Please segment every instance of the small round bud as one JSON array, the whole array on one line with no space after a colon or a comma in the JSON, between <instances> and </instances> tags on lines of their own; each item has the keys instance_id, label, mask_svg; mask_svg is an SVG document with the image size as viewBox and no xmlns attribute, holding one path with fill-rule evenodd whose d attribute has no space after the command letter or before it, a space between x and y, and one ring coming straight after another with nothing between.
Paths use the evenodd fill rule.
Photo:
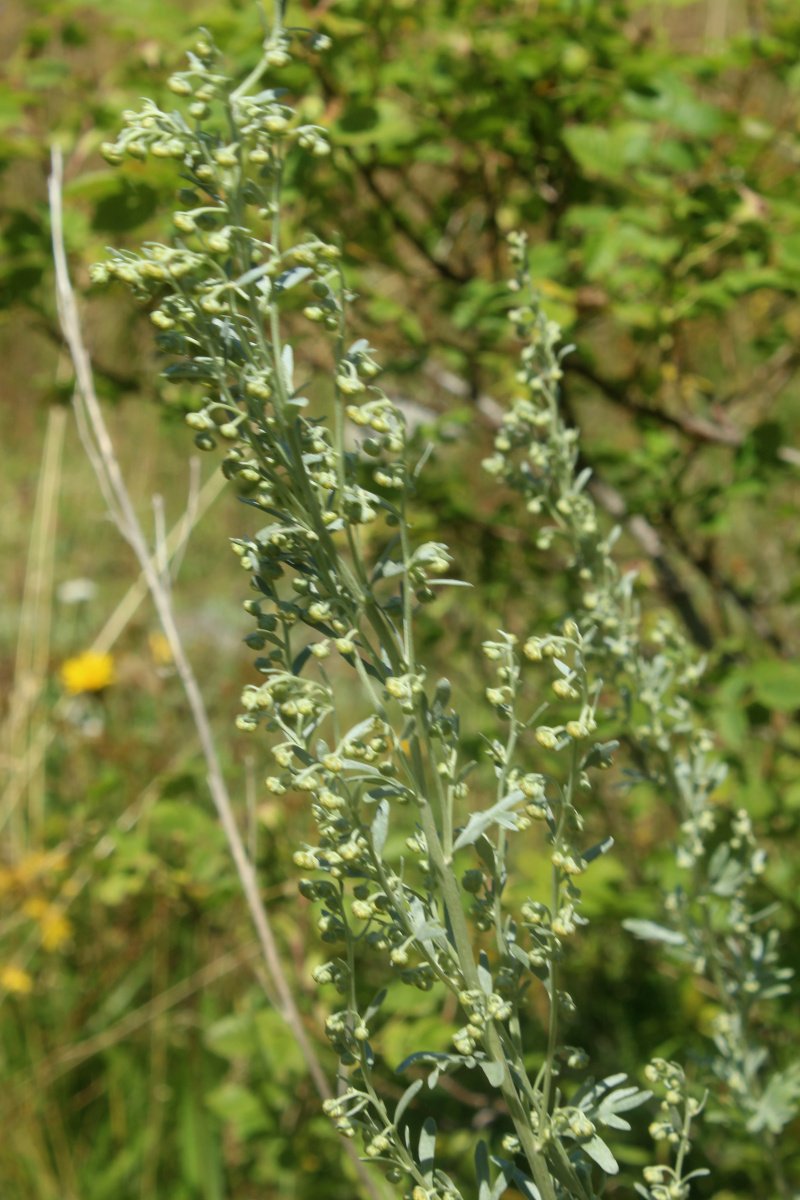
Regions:
<instances>
[{"instance_id":1,"label":"small round bud","mask_svg":"<svg viewBox=\"0 0 800 1200\"><path fill-rule=\"evenodd\" d=\"M464 890L470 894L477 894L483 886L484 881L482 871L476 868L466 870L462 877L461 884Z\"/></svg>"},{"instance_id":2,"label":"small round bud","mask_svg":"<svg viewBox=\"0 0 800 1200\"><path fill-rule=\"evenodd\" d=\"M173 75L168 79L167 84L168 88L176 95L185 96L192 94L192 87L189 81L183 75Z\"/></svg>"},{"instance_id":3,"label":"small round bud","mask_svg":"<svg viewBox=\"0 0 800 1200\"><path fill-rule=\"evenodd\" d=\"M558 745L558 737L554 729L542 726L536 730L535 736L538 743L546 749L556 749Z\"/></svg>"}]
</instances>

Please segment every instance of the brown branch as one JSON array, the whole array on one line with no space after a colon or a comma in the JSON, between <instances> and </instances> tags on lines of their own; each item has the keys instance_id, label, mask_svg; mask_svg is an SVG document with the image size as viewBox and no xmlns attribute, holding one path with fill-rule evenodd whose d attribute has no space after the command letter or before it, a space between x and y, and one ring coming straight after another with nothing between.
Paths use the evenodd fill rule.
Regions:
<instances>
[{"instance_id":1,"label":"brown branch","mask_svg":"<svg viewBox=\"0 0 800 1200\"><path fill-rule=\"evenodd\" d=\"M683 534L675 525L670 524L671 535L679 552L691 562L712 589L718 591L731 600L749 622L759 637L765 641L780 654L785 654L784 644L759 611L753 599L740 590L728 579L720 573L708 553L698 556L693 554Z\"/></svg>"},{"instance_id":2,"label":"brown branch","mask_svg":"<svg viewBox=\"0 0 800 1200\"><path fill-rule=\"evenodd\" d=\"M636 416L651 420L673 429L683 436L692 440L726 446L736 449L745 443L748 433L727 422L714 421L695 415L675 415L635 400L626 386L603 378L587 362L576 355L569 360L569 370L599 389L606 398ZM779 371L784 371L786 382L791 372L785 368L800 363L800 353L793 350L786 356L781 356L781 362L771 364L766 380ZM793 447L778 447L776 454L781 461L794 466L800 466L800 450ZM723 403L732 403L736 401L737 395L731 394ZM753 390L758 386L755 376L752 382Z\"/></svg>"},{"instance_id":3,"label":"brown branch","mask_svg":"<svg viewBox=\"0 0 800 1200\"><path fill-rule=\"evenodd\" d=\"M131 374L124 374L109 366L93 359L93 368L95 375L99 375L121 391L130 392L140 391L141 381ZM35 328L52 343L59 348L63 346L63 334L59 327L41 314L35 324Z\"/></svg>"},{"instance_id":4,"label":"brown branch","mask_svg":"<svg viewBox=\"0 0 800 1200\"><path fill-rule=\"evenodd\" d=\"M590 489L600 505L618 520L626 522L629 531L652 561L666 594L680 614L693 640L702 649L711 649L715 640L712 631L700 614L687 587L671 564L661 535L646 518L638 514L630 515L622 496L610 485L600 479L591 463L586 461L593 471ZM784 650L781 640L758 610L754 602L717 571L708 555L696 555L673 520L669 506L663 504L659 514L672 546L689 565L701 575L712 589L722 593L732 601L752 626L758 636L779 652ZM577 426L574 414L570 412L564 388L564 403L571 422Z\"/></svg>"},{"instance_id":5,"label":"brown branch","mask_svg":"<svg viewBox=\"0 0 800 1200\"><path fill-rule=\"evenodd\" d=\"M670 562L660 535L646 518L638 514L630 515L621 494L608 483L598 478L593 467L593 476L589 488L597 503L618 521L625 523L631 535L652 561L664 593L681 617L693 641L702 649L710 650L714 643L714 637L707 623L699 612L687 587Z\"/></svg>"},{"instance_id":6,"label":"brown branch","mask_svg":"<svg viewBox=\"0 0 800 1200\"><path fill-rule=\"evenodd\" d=\"M381 205L397 231L415 248L438 274L452 283L465 284L472 276L455 271L446 261L435 256L428 248L420 235L402 211L396 208L389 196L377 181L374 171L368 166L360 162L352 150L345 146L345 151L368 189Z\"/></svg>"},{"instance_id":7,"label":"brown branch","mask_svg":"<svg viewBox=\"0 0 800 1200\"><path fill-rule=\"evenodd\" d=\"M714 644L714 636L708 624L700 613L688 588L669 560L662 538L653 525L642 514L630 514L623 497L613 486L600 478L595 467L581 452L581 466L590 466L592 473L589 488L597 503L617 521L625 524L630 534L652 562L664 593L681 617L693 641L702 649L709 650ZM577 421L569 403L567 387L562 387L562 401L565 413L571 423L577 427Z\"/></svg>"}]
</instances>

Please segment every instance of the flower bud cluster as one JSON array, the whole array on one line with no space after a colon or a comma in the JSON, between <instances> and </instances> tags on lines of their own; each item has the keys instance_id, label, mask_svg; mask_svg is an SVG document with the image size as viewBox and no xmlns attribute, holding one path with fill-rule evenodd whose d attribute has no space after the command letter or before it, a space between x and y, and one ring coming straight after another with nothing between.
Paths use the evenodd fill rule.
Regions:
<instances>
[{"instance_id":1,"label":"flower bud cluster","mask_svg":"<svg viewBox=\"0 0 800 1200\"><path fill-rule=\"evenodd\" d=\"M288 144L296 143L300 149L307 151L319 158L331 153L327 133L321 126L306 124L296 125L294 110L277 99L278 93L274 90L261 93L257 96L244 95L231 97L232 116L249 162L257 167L270 167L276 154L282 152Z\"/></svg>"},{"instance_id":2,"label":"flower bud cluster","mask_svg":"<svg viewBox=\"0 0 800 1200\"><path fill-rule=\"evenodd\" d=\"M455 1047L461 1054L468 1055L477 1047L482 1044L487 1025L492 1022L500 1024L508 1021L514 1013L514 1006L508 998L495 991L487 995L477 989L467 989L459 993L459 1001L468 1016L468 1023L454 1034L452 1040Z\"/></svg>"},{"instance_id":3,"label":"flower bud cluster","mask_svg":"<svg viewBox=\"0 0 800 1200\"><path fill-rule=\"evenodd\" d=\"M385 511L387 525L397 526L398 517L393 505L394 494L407 485L407 466L404 455L406 446L405 423L401 412L379 387L368 382L378 370L377 365L369 355L366 343L358 343L340 362L337 369L336 384L339 395L346 401L345 414L364 436L358 443L361 461L368 467L375 487L390 494L386 502L379 495L369 494L373 508ZM427 586L424 558L428 548L419 548L422 554L414 568L414 577L409 580L419 601L431 599L433 594ZM388 559L379 570L382 575L396 574L403 570L403 565ZM443 570L450 560L440 554L435 559L434 566L443 563Z\"/></svg>"},{"instance_id":4,"label":"flower bud cluster","mask_svg":"<svg viewBox=\"0 0 800 1200\"><path fill-rule=\"evenodd\" d=\"M656 1058L645 1068L645 1076L657 1094L661 1096L658 1116L649 1126L650 1135L657 1143L666 1144L674 1161L674 1165L662 1162L646 1167L642 1173L646 1187L637 1186L637 1190L649 1200L685 1200L690 1194L691 1180L708 1174L708 1170L700 1169L684 1173L684 1161L691 1147L691 1128L693 1120L702 1112L705 1101L699 1102L689 1094L684 1072L679 1064Z\"/></svg>"},{"instance_id":5,"label":"flower bud cluster","mask_svg":"<svg viewBox=\"0 0 800 1200\"><path fill-rule=\"evenodd\" d=\"M256 729L262 716L270 717L274 728L276 724L285 729L290 728L302 737L304 730L316 729L333 707L333 700L330 688L319 682L276 669L270 669L266 680L261 685L248 685L242 693L241 701L244 711L237 720L237 726L246 733ZM294 781L299 790L313 790L303 782L303 773L299 771Z\"/></svg>"},{"instance_id":6,"label":"flower bud cluster","mask_svg":"<svg viewBox=\"0 0 800 1200\"><path fill-rule=\"evenodd\" d=\"M420 896L383 861L374 843L370 811L362 803L376 789L389 788L395 803L403 804L412 793L395 779L398 742L389 724L377 716L365 719L331 748L314 734L316 714L309 714L309 724L299 729L292 725L293 706L286 719L283 712L285 679L278 671L269 674L266 686L247 688L244 701L248 717L263 713L289 737L272 748L281 774L267 779L267 787L276 795L291 790L308 793L319 840L294 852L294 863L303 870L319 872L327 878L303 880L299 889L306 898L322 903L317 923L322 942L330 945L352 941L384 954L400 982L427 992L434 984L436 951L416 938L413 930L429 918L438 922L433 899L428 917L422 916ZM341 993L350 979L339 959L317 968L314 977L318 983L333 983ZM428 869L424 838L419 834L411 847L419 856L418 864L425 873ZM290 701L306 681L290 675L295 682ZM348 895L344 888L348 880L352 884Z\"/></svg>"},{"instance_id":7,"label":"flower bud cluster","mask_svg":"<svg viewBox=\"0 0 800 1200\"><path fill-rule=\"evenodd\" d=\"M408 673L396 676L389 675L384 681L386 697L397 701L403 713L411 714L414 712L418 697L424 694L425 686L425 679L424 674L416 673Z\"/></svg>"},{"instance_id":8,"label":"flower bud cluster","mask_svg":"<svg viewBox=\"0 0 800 1200\"><path fill-rule=\"evenodd\" d=\"M374 382L380 368L365 340L344 349L347 302L338 247L313 236L281 249L281 179L286 152L328 153L324 129L299 123L282 90L261 87L262 74L289 62L290 36L277 22L258 65L239 86L219 70L218 53L205 34L170 85L192 120L147 101L105 151L113 162L154 156L182 162L182 183L174 246L147 245L140 254L119 251L94 272L98 282L116 278L159 303L151 314L161 348L175 357L166 378L198 385L203 395L187 419L202 450L225 445L224 469L250 507L269 513L266 527L233 541L233 549L258 596L245 605L256 626L247 639L262 680L245 688L237 726L247 732L263 725L278 736L269 791L307 795L316 831L294 852L302 895L318 904L317 927L324 946L346 947L313 971L317 984L332 984L347 1006L329 1016L325 1029L347 1075L363 1083L373 1055L368 1045L373 1010L355 1011L353 965L361 949L381 953L395 978L426 991L438 979L459 996L467 1021L453 1039L459 1057L517 1040L516 1007L526 969L546 980L554 1019L575 1009L554 970L564 942L582 923L577 879L605 846L583 851L577 792L588 786L587 767L608 765L613 743L594 743L600 674L635 698L634 732L644 750L662 755L655 782L669 781L681 797L685 853L693 864L704 861L719 830L710 798L720 783L681 689L695 687L699 671L669 632L644 656L632 578L620 577L611 557L612 538L601 539L586 472L578 472L577 435L562 423L557 404L563 357L557 327L523 294L509 316L528 340L516 378L517 391L485 469L523 494L529 512L545 518L538 545L566 544L581 594L580 616L551 635L518 640L504 631L483 650L496 675L485 694L508 733L487 743L499 790L481 831L481 865L461 875L478 931L498 931L493 982L464 950L462 898L446 870L469 843L469 825L456 828L451 807L466 796L466 767L459 771L458 714L449 706L450 685L440 679L430 699L413 647L413 601L428 601L452 562L446 545L431 541L410 549L405 515L392 493L409 487L404 416ZM730 999L764 993L782 984L772 941L759 939L742 897L761 865L746 814L735 814L724 854L708 872L729 905L729 957L740 954L744 973L728 972ZM505 833L537 821L549 844L552 873L551 906L526 900L519 925L503 911ZM294 288L308 289L295 311L335 337L332 426L327 395L312 403L297 390L292 349L282 341L285 295ZM367 1158L388 1159L401 1178L411 1159L371 1091L351 1088L325 1108L345 1137L362 1131ZM542 1147L554 1136L586 1144L594 1138L599 1109L561 1103L548 1078L532 1120ZM337 702L328 657L340 654L333 666L358 678L372 714L341 737L330 716ZM543 663L556 725L519 717L524 662ZM397 808L411 800L410 816L421 823L405 840L411 855L395 871L382 851L398 832ZM402 528L402 561L392 559L392 544L364 552L358 528L379 521ZM653 1127L672 1145L677 1088L674 1064L664 1064L662 1114ZM733 1051L739 1027L718 1025L719 1053L732 1091L745 1075ZM524 741L564 753L548 780L519 759ZM440 1171L411 1190L413 1200L442 1200L457 1195ZM652 1200L678 1200L662 1188L685 1182L660 1175L649 1180ZM344 416L360 435L355 450L345 448ZM524 277L524 242L516 238L511 254ZM678 1145L695 1110L687 1099Z\"/></svg>"},{"instance_id":9,"label":"flower bud cluster","mask_svg":"<svg viewBox=\"0 0 800 1200\"><path fill-rule=\"evenodd\" d=\"M391 1183L399 1182L408 1169L408 1156L395 1128L385 1122L385 1110L381 1110L369 1092L354 1086L350 1086L338 1096L323 1101L323 1110L332 1120L337 1131L351 1139L358 1131L362 1139L366 1158L392 1164L386 1176ZM366 1029L356 1014L346 1013L335 1014L328 1024L328 1035L344 1057L353 1058L353 1045L359 1053L364 1040L358 1036ZM348 1027L353 1032L347 1037ZM453 1194L453 1200L459 1199Z\"/></svg>"},{"instance_id":10,"label":"flower bud cluster","mask_svg":"<svg viewBox=\"0 0 800 1200\"><path fill-rule=\"evenodd\" d=\"M776 931L760 932L764 916L749 900L766 863L745 813L728 811L719 798L726 768L714 755L712 736L696 722L693 699L705 666L673 622L662 616L653 626L644 624L632 575L621 575L611 555L618 530L603 538L589 489L589 471L579 471L574 434L565 427L558 408L558 383L565 351L558 349L559 331L544 316L531 292L524 236L513 235L510 248L516 270L516 304L509 316L526 341L516 382L521 387L496 435L493 456L484 464L489 473L521 493L530 512L546 520L537 541L545 550L557 540L563 545L582 598L578 618L582 633L580 657L604 678L603 716L613 718L636 748L638 773L661 795L672 798L678 825L677 863L687 873L681 886L666 897L667 912L679 932L675 953L714 983L727 1014L742 1022L756 997L770 998L785 991L789 973L778 965ZM534 637L524 644L524 655L534 661L550 658L565 663L551 687L560 700L584 702L574 722L537 724L535 737L545 749L566 752L575 739L592 735L599 695L582 690L580 676L562 644ZM752 1093L757 1086L742 1064L765 1061L743 1032L739 1041L715 1033L720 1058L714 1070L734 1082L745 1079ZM568 839L554 838L554 866L567 877L582 866ZM610 743L587 748L583 765L608 765ZM572 913L563 914L563 929L570 929ZM657 1200L671 1196L665 1182ZM743 1089L739 1094L742 1106L748 1111ZM533 951L545 958L548 946ZM556 821L559 808L551 802Z\"/></svg>"},{"instance_id":11,"label":"flower bud cluster","mask_svg":"<svg viewBox=\"0 0 800 1200\"><path fill-rule=\"evenodd\" d=\"M320 985L332 984L340 994L344 994L349 982L349 970L344 960L336 959L321 964L312 970L312 977L315 982Z\"/></svg>"},{"instance_id":12,"label":"flower bud cluster","mask_svg":"<svg viewBox=\"0 0 800 1200\"><path fill-rule=\"evenodd\" d=\"M578 1141L586 1141L595 1135L596 1129L594 1124L583 1110L579 1108L566 1106L556 1109L551 1116L552 1130L560 1136L569 1138Z\"/></svg>"},{"instance_id":13,"label":"flower bud cluster","mask_svg":"<svg viewBox=\"0 0 800 1200\"><path fill-rule=\"evenodd\" d=\"M559 634L529 637L523 642L521 659L516 636L501 631L499 639L483 642L483 654L495 670L496 681L486 689L486 697L511 728L507 747L493 741L490 748L498 776L502 781L501 795L522 795L527 803L514 811L514 828L525 829L534 821L543 820L550 849L556 905L553 912L542 902L526 901L521 910L522 924L528 936L526 949L530 971L545 978L551 964L561 956L562 942L587 922L579 914L580 892L574 881L589 865L578 844L584 822L576 805L577 789L590 787L586 767L609 765L610 744L581 746L597 728L595 716L601 682L591 683L586 652L589 642L574 619L566 620ZM546 706L540 706L526 725L516 715L522 693L522 661L551 665L554 675L551 689L558 701L580 705L574 717L558 727L540 723ZM537 743L547 749L564 750L571 746L565 783L517 767L514 758L521 735L531 726ZM493 891L487 888L481 896L482 882L478 871L472 914L477 929L488 930L494 921ZM595 847L592 857L609 847Z\"/></svg>"},{"instance_id":14,"label":"flower bud cluster","mask_svg":"<svg viewBox=\"0 0 800 1200\"><path fill-rule=\"evenodd\" d=\"M115 279L129 286L139 298L147 299L159 292L165 287L175 286L183 289L193 286L196 279L207 267L203 256L182 247L169 247L157 244L147 245L141 254L130 251L114 251L109 259L92 267L91 274L93 282L103 284ZM164 320L187 319L194 311L176 302L171 311L175 316L165 314Z\"/></svg>"},{"instance_id":15,"label":"flower bud cluster","mask_svg":"<svg viewBox=\"0 0 800 1200\"><path fill-rule=\"evenodd\" d=\"M517 380L525 392L513 399L496 436L493 456L483 464L488 471L522 494L530 513L549 519L536 538L540 548L547 550L556 538L565 545L581 590L584 611L591 616L586 632L592 627L600 632L594 652L611 644L624 654L637 640L631 582L621 579L611 557L612 540L600 537L596 508L587 490L590 474L577 469L577 433L564 424L558 407L558 385L562 375L562 362L569 348L559 349L560 329L545 317L536 302L514 308L509 315L519 334L526 339ZM524 237L515 234L510 240L511 256L518 271L516 291L530 290ZM545 650L532 644L529 651Z\"/></svg>"},{"instance_id":16,"label":"flower bud cluster","mask_svg":"<svg viewBox=\"0 0 800 1200\"><path fill-rule=\"evenodd\" d=\"M218 178L218 168L238 168L244 155L254 165L267 168L286 143L292 143L316 156L328 155L329 147L325 129L315 125L297 125L294 120L294 111L280 100L280 90L267 89L255 94L234 87L232 79L217 69L221 56L206 32L187 56L187 68L171 75L168 84L170 91L186 105L187 116L200 123L211 115L213 103L228 103L230 120L239 140L198 143L191 128L180 113L164 113L151 101L146 101L140 113L125 113L126 128L113 143L104 143L102 150L110 162L119 163L125 155L143 159L150 152L157 157L186 157L202 181L207 182ZM290 61L288 36L283 34L265 43L264 66L277 69ZM318 37L320 47L324 40Z\"/></svg>"},{"instance_id":17,"label":"flower bud cluster","mask_svg":"<svg viewBox=\"0 0 800 1200\"><path fill-rule=\"evenodd\" d=\"M346 406L346 414L356 426L369 430L370 434L364 444L367 453L374 457L376 453L382 450L392 454L398 454L403 451L405 444L405 424L400 410L377 388L372 388L371 393L377 395L375 399L367 400L358 405L351 403Z\"/></svg>"},{"instance_id":18,"label":"flower bud cluster","mask_svg":"<svg viewBox=\"0 0 800 1200\"><path fill-rule=\"evenodd\" d=\"M533 972L541 973L548 963L560 955L562 942L587 921L577 913L581 895L574 881L589 866L577 843L584 824L575 802L577 788L591 787L585 767L608 764L608 746L582 746L580 757L575 757L580 742L586 742L597 728L596 713L601 684L590 682L588 650L591 636L585 638L574 619L567 619L559 635L529 636L523 644L523 658L534 663L547 663L553 668L554 678L550 688L558 700L581 705L575 717L558 726L539 724L540 708L534 720L534 736L540 746L554 750L573 749L568 783L546 785L545 777L510 769L507 775L509 787L518 787L530 801L523 812L530 819L546 819L558 905L553 913L542 903L529 901L522 907L522 917L530 938L529 961ZM508 673L509 648L501 643L485 643L484 653ZM514 690L519 682L515 675Z\"/></svg>"},{"instance_id":19,"label":"flower bud cluster","mask_svg":"<svg viewBox=\"0 0 800 1200\"><path fill-rule=\"evenodd\" d=\"M199 409L186 416L200 450L214 450L219 439L229 444L224 471L257 505L265 509L293 507L296 470L274 438L289 420L302 444L296 448L328 530L374 522L384 506L379 496L354 479L354 463L343 457L316 422L301 419L286 406L304 407L309 401L296 396L286 361L270 362L270 347L264 343L264 318L273 314L284 293L309 278L314 301L305 308L306 315L339 331L344 294L330 279L338 279L339 247L312 236L283 251L255 234L240 216L250 205L263 220L277 216L273 191L289 141L316 154L328 149L319 128L293 125L293 112L274 89L251 94L211 67L218 57L210 42L203 41L208 53L190 55L190 70L172 78L173 91L192 100L193 116L202 123L211 101L225 102L233 140L223 144L216 133L188 126L180 113L165 114L148 101L140 113L126 114L126 129L112 155L117 162L129 148L156 146L165 138L182 137L182 153L191 185L180 192L184 207L174 215L176 229L191 245L146 247L143 254L118 253L94 272L98 282L118 277L142 296L160 296L152 316L163 350L185 357L167 369L167 377L215 385ZM383 393L371 386L372 398L357 410L359 421L372 429L365 449L373 456L402 454L405 444L402 419ZM360 341L343 356L338 367L340 390L347 395L365 391L379 369L368 345ZM403 462L383 461L372 468L377 486L396 489L404 480ZM279 39L266 55L267 65L281 65L288 44ZM271 436L258 438L259 426L266 427ZM294 551L287 544L283 559Z\"/></svg>"},{"instance_id":20,"label":"flower bud cluster","mask_svg":"<svg viewBox=\"0 0 800 1200\"><path fill-rule=\"evenodd\" d=\"M587 638L583 637L575 621L570 619L564 624L563 636L529 637L524 644L523 652L527 660L534 662L547 661L553 666L555 674L550 686L555 697L562 701L580 701L580 707L574 716L557 726L546 724L539 725L536 730L537 741L546 749L562 750L574 742L587 740L597 729L596 711L602 682L590 683L587 658L591 640L591 629Z\"/></svg>"},{"instance_id":21,"label":"flower bud cluster","mask_svg":"<svg viewBox=\"0 0 800 1200\"><path fill-rule=\"evenodd\" d=\"M448 569L452 562L452 558L446 545L438 542L426 542L414 549L406 567L408 581L410 585L418 595L427 587L430 579L443 575Z\"/></svg>"},{"instance_id":22,"label":"flower bud cluster","mask_svg":"<svg viewBox=\"0 0 800 1200\"><path fill-rule=\"evenodd\" d=\"M500 641L486 640L482 647L484 656L494 667L495 683L485 689L486 698L502 719L513 720L521 674L517 649L517 639L515 635L500 631Z\"/></svg>"},{"instance_id":23,"label":"flower bud cluster","mask_svg":"<svg viewBox=\"0 0 800 1200\"><path fill-rule=\"evenodd\" d=\"M332 1119L338 1132L348 1137L354 1137L356 1130L356 1125L352 1119L365 1112L370 1103L369 1095L353 1087L349 1087L339 1096L324 1100L322 1107L324 1113Z\"/></svg>"},{"instance_id":24,"label":"flower bud cluster","mask_svg":"<svg viewBox=\"0 0 800 1200\"><path fill-rule=\"evenodd\" d=\"M123 114L124 128L113 142L102 143L101 150L104 156L111 164L118 165L127 156L133 159L144 160L150 154L158 158L173 158L184 161L194 141L191 130L180 113L164 113L153 100L146 99L140 111L128 111Z\"/></svg>"},{"instance_id":25,"label":"flower bud cluster","mask_svg":"<svg viewBox=\"0 0 800 1200\"><path fill-rule=\"evenodd\" d=\"M527 899L521 906L521 920L531 939L531 948L529 952L529 958L532 968L536 971L547 963L551 956L557 953L558 936L563 936L566 930L566 918L571 909L559 909L555 921L549 907L544 902Z\"/></svg>"}]
</instances>

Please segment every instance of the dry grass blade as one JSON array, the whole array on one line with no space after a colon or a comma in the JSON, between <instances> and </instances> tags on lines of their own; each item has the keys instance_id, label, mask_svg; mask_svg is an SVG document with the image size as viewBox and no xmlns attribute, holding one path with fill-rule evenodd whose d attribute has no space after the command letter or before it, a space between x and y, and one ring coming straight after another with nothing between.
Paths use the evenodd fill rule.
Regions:
<instances>
[{"instance_id":1,"label":"dry grass blade","mask_svg":"<svg viewBox=\"0 0 800 1200\"><path fill-rule=\"evenodd\" d=\"M16 809L32 778L41 767L45 754L55 735L53 725L41 723L30 729L23 751L15 752L20 727L29 721L32 708L39 694L39 690L28 688L25 693L15 684L8 720L4 732L8 778L0 803L0 829L4 826ZM166 537L165 544L173 577L176 573L192 531L223 490L226 481L220 471L215 471L198 490L191 481L189 499L185 511ZM89 646L90 652L104 654L111 650L148 594L148 585L141 571ZM52 715L57 719L64 714L64 704L62 700L56 703ZM18 650L17 662L26 661L22 651ZM19 678L19 664L14 678ZM65 416L67 410L58 410Z\"/></svg>"},{"instance_id":2,"label":"dry grass blade","mask_svg":"<svg viewBox=\"0 0 800 1200\"><path fill-rule=\"evenodd\" d=\"M49 411L31 528L13 682L3 740L4 750L12 770L18 769L25 784L15 792L14 805L3 810L7 816L18 815L10 831L18 843L36 836L44 817L44 782L41 756L35 752L39 739L48 737L48 725L37 709L45 681L49 657L52 608L54 552L66 417L66 409L52 406ZM27 829L23 814L18 811L19 802L27 790L29 799Z\"/></svg>"}]
</instances>

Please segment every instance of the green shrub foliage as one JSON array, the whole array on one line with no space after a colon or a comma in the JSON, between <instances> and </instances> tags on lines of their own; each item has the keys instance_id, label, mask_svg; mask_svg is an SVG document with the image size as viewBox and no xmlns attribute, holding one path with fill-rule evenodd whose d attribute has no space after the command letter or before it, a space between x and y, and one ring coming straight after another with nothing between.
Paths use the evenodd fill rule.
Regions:
<instances>
[{"instance_id":1,"label":"green shrub foliage","mask_svg":"<svg viewBox=\"0 0 800 1200\"><path fill-rule=\"evenodd\" d=\"M169 86L178 107L146 101L102 149L109 162L172 160L181 181L172 240L116 251L94 271L95 281L121 280L149 304L170 382L190 385L196 401L186 418L200 450L222 450L224 474L257 520L232 546L255 595L246 602L258 680L244 689L238 730L267 737L274 766L265 784L273 796L303 795L315 827L294 855L327 957L313 978L338 996L325 1028L339 1062L340 1093L324 1107L335 1123L409 1200L521 1195L591 1200L619 1173L634 1115L651 1097L625 1069L598 1074L591 1049L566 1040L579 1019L573 991L575 943L592 936L581 895L614 847L598 811L603 769L624 789L643 789L677 833L674 864L662 863L662 912L631 916L597 936L643 938L696 978L713 1007L704 1054L690 1063L680 1043L638 1068L657 1096L648 1131L654 1143L633 1187L650 1200L684 1197L709 1171L691 1145L707 1121L715 1156L724 1164L722 1142L745 1144L752 1175L789 1197L784 1131L796 1115L800 1084L796 1063L772 1053L766 1024L792 973L780 963L774 911L763 903L764 857L696 703L703 667L675 620L643 614L634 573L616 566L613 531L599 511L561 395L572 349L548 312L547 291L569 326L577 323L577 279L600 289L615 334L646 341L632 356L639 381L667 368L683 323L729 311L735 298L765 287L788 289L787 263L771 265L757 197L735 175L703 191L709 140L737 118L702 100L685 76L615 65L629 37L607 5L541 6L546 49L532 67L521 50L533 36L521 14L474 37L496 55L476 91L464 86L454 131L473 125L497 147L494 207L480 218L481 237L513 268L503 289L474 281L452 248L446 257L383 192L370 156L411 154L415 164L443 177L427 195L444 215L449 172L474 180L475 161L451 153L448 135L423 141L420 124L389 98L349 101L334 131L381 210L460 299L449 311L467 357L497 339L503 312L523 345L509 373L484 483L517 498L526 540L564 573L566 601L554 620L535 611L483 640L484 712L434 671L425 646L449 591L466 586L439 531L420 537L426 466L405 405L381 386L378 356L366 337L353 337L353 300L339 238L299 232L286 200L310 187L309 164L330 154L329 131L293 93L292 47L299 39L320 56L331 38L285 25L280 5L257 61L243 75L229 73L209 33L201 36ZM402 989L432 994L447 1017L433 1046L421 1037L394 1069L411 1080L396 1100L384 1085L392 1022L403 1021ZM449 1123L440 1131L425 1093L464 1075L497 1114L486 1136ZM473 73L482 65L439 29L432 52L450 88L458 88L460 53ZM511 184L522 124L537 154L518 206ZM531 254L525 236L502 229L518 216L551 228ZM519 878L520 843L539 847L535 878ZM549 94L586 75L581 96L557 109ZM363 17L338 14L330 22L344 37L360 35ZM576 167L599 187L587 204L574 178ZM336 52L318 76L324 89L337 74ZM497 93L513 118L506 123L486 100ZM388 82L412 89L408 61ZM588 38L564 36L577 11ZM676 173L699 181L678 200ZM583 358L576 371L602 387ZM531 103L516 102L524 81Z\"/></svg>"}]
</instances>

